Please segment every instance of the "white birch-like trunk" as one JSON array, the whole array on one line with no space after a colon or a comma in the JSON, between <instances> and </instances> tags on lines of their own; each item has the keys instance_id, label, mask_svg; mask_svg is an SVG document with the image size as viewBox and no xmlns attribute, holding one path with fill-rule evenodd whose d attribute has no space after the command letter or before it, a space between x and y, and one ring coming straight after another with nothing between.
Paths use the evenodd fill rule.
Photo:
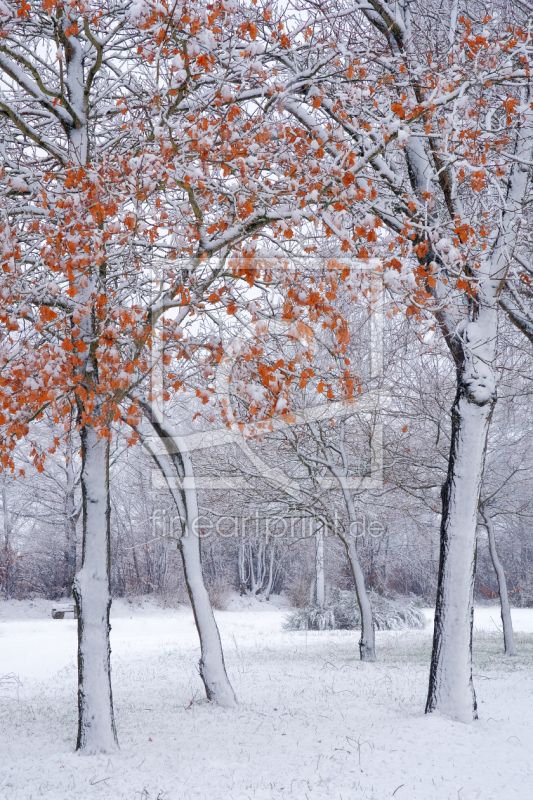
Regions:
<instances>
[{"instance_id":1,"label":"white birch-like trunk","mask_svg":"<svg viewBox=\"0 0 533 800\"><path fill-rule=\"evenodd\" d=\"M221 706L231 708L237 705L235 694L227 676L220 636L207 589L204 582L201 559L198 498L194 471L191 457L182 439L163 412L158 401L151 403L145 400L140 403L144 415L173 464L173 469L169 468L166 457L160 455L148 442L144 442L165 478L181 520L182 532L178 545L182 559L186 584L200 641L201 655L199 665L200 676L204 684L207 698ZM161 383L161 373L157 368L153 377L153 386Z\"/></svg>"},{"instance_id":2,"label":"white birch-like trunk","mask_svg":"<svg viewBox=\"0 0 533 800\"><path fill-rule=\"evenodd\" d=\"M260 574L261 562L261 545L258 546L257 556L254 563L254 554L252 544L248 544L248 553L250 568L250 574L251 594L256 595L259 591L262 583Z\"/></svg>"},{"instance_id":3,"label":"white birch-like trunk","mask_svg":"<svg viewBox=\"0 0 533 800\"><path fill-rule=\"evenodd\" d=\"M67 483L65 501L65 531L64 576L64 585L71 593L74 577L76 572L77 540L77 523L79 512L75 500L75 480L74 467L72 453L69 451L66 469Z\"/></svg>"},{"instance_id":4,"label":"white birch-like trunk","mask_svg":"<svg viewBox=\"0 0 533 800\"><path fill-rule=\"evenodd\" d=\"M77 749L85 754L111 753L117 749L117 741L112 700L110 659L109 618L111 604L110 583L109 475L108 470L109 443L107 439L98 437L93 427L85 425L81 430L82 450L83 543L81 567L74 580L74 595L78 611L78 703L79 711Z\"/></svg>"},{"instance_id":5,"label":"white birch-like trunk","mask_svg":"<svg viewBox=\"0 0 533 800\"><path fill-rule=\"evenodd\" d=\"M372 609L364 581L364 575L360 563L354 541L347 539L343 539L355 586L361 619L361 634L359 642L360 656L361 660L372 662L376 661L375 647L375 632Z\"/></svg>"},{"instance_id":6,"label":"white birch-like trunk","mask_svg":"<svg viewBox=\"0 0 533 800\"><path fill-rule=\"evenodd\" d=\"M517 655L517 651L514 637L509 599L504 569L502 565L497 551L493 524L490 515L486 509L482 507L481 512L488 534L489 550L497 578L501 609L501 613L504 641L504 649L506 655L513 656Z\"/></svg>"},{"instance_id":7,"label":"white birch-like trunk","mask_svg":"<svg viewBox=\"0 0 533 800\"><path fill-rule=\"evenodd\" d=\"M226 672L220 636L207 590L204 583L201 563L199 534L194 524L198 517L196 489L187 489L187 517L186 530L180 541L180 550L182 557L187 587L200 640L201 656L199 664L201 677L205 687L207 698L221 706L231 708L238 704Z\"/></svg>"},{"instance_id":8,"label":"white birch-like trunk","mask_svg":"<svg viewBox=\"0 0 533 800\"><path fill-rule=\"evenodd\" d=\"M316 601L318 606L324 606L325 602L325 582L324 559L324 528L322 524L315 534L315 545L316 549L315 553L316 557Z\"/></svg>"},{"instance_id":9,"label":"white birch-like trunk","mask_svg":"<svg viewBox=\"0 0 533 800\"><path fill-rule=\"evenodd\" d=\"M4 536L4 544L7 551L10 546L10 523L8 506L7 497L7 492L5 484L5 476L4 479L4 483L2 487L3 518Z\"/></svg>"},{"instance_id":10,"label":"white birch-like trunk","mask_svg":"<svg viewBox=\"0 0 533 800\"><path fill-rule=\"evenodd\" d=\"M372 609L366 588L363 574L358 555L354 536L339 534L345 546L355 587L361 618L361 634L359 643L360 655L361 660L371 662L376 661L375 646L375 630ZM351 526L357 525L357 518L354 503L345 477L337 474L342 490Z\"/></svg>"},{"instance_id":11,"label":"white birch-like trunk","mask_svg":"<svg viewBox=\"0 0 533 800\"><path fill-rule=\"evenodd\" d=\"M3 520L4 534L4 548L5 556L4 579L4 592L6 600L11 599L13 591L13 558L11 548L11 524L7 497L6 478L5 473L2 488Z\"/></svg>"},{"instance_id":12,"label":"white birch-like trunk","mask_svg":"<svg viewBox=\"0 0 533 800\"><path fill-rule=\"evenodd\" d=\"M71 594L73 582L76 571L76 560L77 550L76 546L77 532L77 516L75 512L72 515L67 513L65 522L66 536L64 558L64 587ZM67 496L67 508L69 504L69 499Z\"/></svg>"},{"instance_id":13,"label":"white birch-like trunk","mask_svg":"<svg viewBox=\"0 0 533 800\"><path fill-rule=\"evenodd\" d=\"M239 576L240 590L240 594L244 596L247 591L247 584L248 576L246 568L245 544L239 544L238 551L238 566Z\"/></svg>"},{"instance_id":14,"label":"white birch-like trunk","mask_svg":"<svg viewBox=\"0 0 533 800\"><path fill-rule=\"evenodd\" d=\"M220 636L207 590L203 579L198 524L199 514L197 494L194 472L190 454L173 428L155 407L146 402L142 402L141 406L145 415L171 459L174 469L170 470L165 461L145 442L159 468L164 476L182 521L183 532L178 545L182 557L187 588L201 645L200 674L205 687L207 698L221 706L231 708L237 705L235 694L227 676ZM182 487L177 489L174 484L177 476Z\"/></svg>"},{"instance_id":15,"label":"white birch-like trunk","mask_svg":"<svg viewBox=\"0 0 533 800\"><path fill-rule=\"evenodd\" d=\"M355 542L355 536L352 532L353 526L357 530L357 518L355 505L348 484L348 460L344 445L345 425L343 419L340 425L340 436L338 445L342 460L343 467L338 466L328 457L325 465L336 478L344 498L350 524L350 530L348 534L344 534L336 528L337 533L344 544L354 583L361 621L361 634L359 642L360 657L362 661L374 662L376 658L375 649L375 630L372 609L365 584L363 571L361 567ZM316 432L314 437L318 439Z\"/></svg>"},{"instance_id":16,"label":"white birch-like trunk","mask_svg":"<svg viewBox=\"0 0 533 800\"><path fill-rule=\"evenodd\" d=\"M272 589L274 573L275 549L274 545L275 544L271 543L270 548L269 569L268 580L266 588L264 592L266 600L269 600Z\"/></svg>"}]
</instances>

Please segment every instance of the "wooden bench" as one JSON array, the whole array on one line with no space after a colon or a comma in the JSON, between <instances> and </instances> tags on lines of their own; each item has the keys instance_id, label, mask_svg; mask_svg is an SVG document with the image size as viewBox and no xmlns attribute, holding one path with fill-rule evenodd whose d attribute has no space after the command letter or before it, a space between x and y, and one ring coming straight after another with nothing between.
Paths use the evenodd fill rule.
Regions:
<instances>
[{"instance_id":1,"label":"wooden bench","mask_svg":"<svg viewBox=\"0 0 533 800\"><path fill-rule=\"evenodd\" d=\"M59 604L52 607L52 619L64 619L66 615L68 618L77 619L77 611L75 603L62 603L64 604Z\"/></svg>"}]
</instances>

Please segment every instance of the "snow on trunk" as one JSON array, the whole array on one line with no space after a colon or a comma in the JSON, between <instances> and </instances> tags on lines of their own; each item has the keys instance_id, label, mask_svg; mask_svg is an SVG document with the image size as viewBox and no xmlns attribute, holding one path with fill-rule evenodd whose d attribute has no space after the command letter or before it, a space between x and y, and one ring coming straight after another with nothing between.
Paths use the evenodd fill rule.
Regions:
<instances>
[{"instance_id":1,"label":"snow on trunk","mask_svg":"<svg viewBox=\"0 0 533 800\"><path fill-rule=\"evenodd\" d=\"M4 472L2 490L3 519L4 535L4 554L3 581L2 579L4 593L6 600L12 599L14 591L15 569L15 563L14 554L11 547L11 523L7 495L7 489L6 487L7 477Z\"/></svg>"},{"instance_id":2,"label":"snow on trunk","mask_svg":"<svg viewBox=\"0 0 533 800\"><path fill-rule=\"evenodd\" d=\"M238 704L226 672L220 636L207 590L203 580L200 553L200 543L198 534L193 528L193 524L187 523L187 529L180 541L180 549L182 557L188 592L190 598L201 647L201 656L199 664L201 677L205 687L207 698L215 702L222 707L234 707Z\"/></svg>"},{"instance_id":3,"label":"snow on trunk","mask_svg":"<svg viewBox=\"0 0 533 800\"><path fill-rule=\"evenodd\" d=\"M528 179L528 165L533 152L533 112L530 93L524 89L522 97L524 104L523 122L516 139L515 159L507 184L507 191L499 225L486 256L476 269L477 289L476 302L467 304L468 314L459 336L449 328L447 334L457 365L457 393L452 412L452 431L448 472L442 495L441 546L433 647L426 712L436 711L463 722L469 722L478 717L472 677L473 587L475 564L477 518L489 423L496 400L497 376L495 365L498 328L497 315L500 297L506 278L510 259L522 219L523 205Z\"/></svg>"},{"instance_id":4,"label":"snow on trunk","mask_svg":"<svg viewBox=\"0 0 533 800\"><path fill-rule=\"evenodd\" d=\"M112 700L110 663L109 616L111 604L110 587L110 510L109 487L109 441L98 437L96 430L89 423L81 427L82 455L82 471L81 478L83 513L83 535L81 567L74 580L73 591L78 611L78 728L77 749L85 754L108 753L115 751L118 745L116 733ZM58 29L60 40L64 47L66 69L65 80L68 97L75 123L68 127L69 157L71 164L85 166L88 162L88 119L87 115L89 92L85 74L87 53L77 34L77 13L63 10ZM82 336L87 346L80 372L89 383L98 371L98 360L93 349L93 343L98 340L100 332L94 314L86 315L80 325ZM91 305L93 292L102 275L102 265L93 265L86 284L78 287L79 301ZM85 410L82 399L78 396L78 410L81 417ZM98 418L96 403L92 410L93 420Z\"/></svg>"},{"instance_id":5,"label":"snow on trunk","mask_svg":"<svg viewBox=\"0 0 533 800\"><path fill-rule=\"evenodd\" d=\"M506 655L513 656L517 655L517 651L513 631L510 606L505 573L497 551L493 524L490 515L486 509L482 507L481 511L485 526L488 532L489 550L497 578L501 609L501 613L504 641L504 649Z\"/></svg>"},{"instance_id":6,"label":"snow on trunk","mask_svg":"<svg viewBox=\"0 0 533 800\"><path fill-rule=\"evenodd\" d=\"M270 546L269 570L268 579L267 585L264 591L265 599L269 601L272 590L274 575L275 548L274 543L273 542Z\"/></svg>"},{"instance_id":7,"label":"snow on trunk","mask_svg":"<svg viewBox=\"0 0 533 800\"><path fill-rule=\"evenodd\" d=\"M354 542L347 539L344 542L354 582L361 618L361 634L359 642L360 656L361 660L372 662L376 661L375 647L375 630L372 609L364 581L364 577Z\"/></svg>"},{"instance_id":8,"label":"snow on trunk","mask_svg":"<svg viewBox=\"0 0 533 800\"><path fill-rule=\"evenodd\" d=\"M109 482L109 444L107 439L98 437L94 428L87 425L81 429L82 451L83 545L81 568L74 579L74 595L78 611L78 729L77 750L88 755L114 752L118 746L115 725L112 698L110 661L109 616L111 604L110 585L110 515L108 486Z\"/></svg>"},{"instance_id":9,"label":"snow on trunk","mask_svg":"<svg viewBox=\"0 0 533 800\"><path fill-rule=\"evenodd\" d=\"M324 528L322 523L315 533L316 580L316 601L318 606L323 606L325 602L325 582L324 559Z\"/></svg>"},{"instance_id":10,"label":"snow on trunk","mask_svg":"<svg viewBox=\"0 0 533 800\"><path fill-rule=\"evenodd\" d=\"M72 585L76 570L76 549L77 527L77 517L75 513L69 514L67 511L65 522L65 530L66 536L64 558L64 588L70 593L72 589ZM66 504L68 509L69 503L69 498L68 495Z\"/></svg>"},{"instance_id":11,"label":"snow on trunk","mask_svg":"<svg viewBox=\"0 0 533 800\"><path fill-rule=\"evenodd\" d=\"M359 643L360 655L361 660L371 662L376 661L375 646L375 629L371 604L365 585L364 576L360 563L354 537L351 535L345 536L339 533L345 547L354 583L361 619L361 635ZM356 511L352 496L348 486L346 477L336 473L341 486L350 522L350 532L355 524L357 531L357 518Z\"/></svg>"},{"instance_id":12,"label":"snow on trunk","mask_svg":"<svg viewBox=\"0 0 533 800\"><path fill-rule=\"evenodd\" d=\"M443 489L443 505L441 527L441 545L432 660L426 712L438 711L461 722L470 722L477 717L477 706L472 678L473 589L475 566L477 514L488 428L494 402L490 400L484 404L477 404L468 398L464 379L460 384L457 397L452 412L452 438L448 474Z\"/></svg>"},{"instance_id":13,"label":"snow on trunk","mask_svg":"<svg viewBox=\"0 0 533 800\"><path fill-rule=\"evenodd\" d=\"M76 488L72 448L70 448L67 457L66 471L67 481L65 500L65 541L64 564L64 586L70 593L76 570L77 541L77 523L79 512L77 507L75 494Z\"/></svg>"},{"instance_id":14,"label":"snow on trunk","mask_svg":"<svg viewBox=\"0 0 533 800\"><path fill-rule=\"evenodd\" d=\"M178 545L182 556L187 588L191 603L201 645L200 674L205 687L207 698L224 707L236 707L237 699L227 676L220 636L207 590L204 583L201 561L200 544L198 524L199 516L197 493L192 461L183 441L164 417L152 406L146 402L141 403L145 416L150 422L154 431L164 446L173 463L174 470L170 471L164 460L152 448L148 447L165 478L181 518L183 526L183 532ZM180 488L175 488L176 476L179 480Z\"/></svg>"}]
</instances>

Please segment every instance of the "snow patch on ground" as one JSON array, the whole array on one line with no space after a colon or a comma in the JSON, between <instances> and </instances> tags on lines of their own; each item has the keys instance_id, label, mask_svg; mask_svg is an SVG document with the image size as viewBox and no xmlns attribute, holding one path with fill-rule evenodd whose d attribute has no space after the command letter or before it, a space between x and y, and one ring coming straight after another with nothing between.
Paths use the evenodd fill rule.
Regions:
<instances>
[{"instance_id":1,"label":"snow patch on ground","mask_svg":"<svg viewBox=\"0 0 533 800\"><path fill-rule=\"evenodd\" d=\"M284 595L271 595L268 601L263 597L251 595L246 595L242 596L234 592L230 597L228 601L226 611L246 611L269 612L275 610L289 610L291 606L289 599Z\"/></svg>"},{"instance_id":2,"label":"snow patch on ground","mask_svg":"<svg viewBox=\"0 0 533 800\"><path fill-rule=\"evenodd\" d=\"M219 709L205 702L197 668L199 645L190 608L160 608L155 600L115 601L112 617L113 689L121 750L116 755L83 757L74 754L76 727L76 621L50 619L52 602L41 601L0 603L0 797L4 800L84 800L95 797L104 800L307 800L383 800L394 796L395 800L504 800L529 797L533 783L531 709L533 686L533 610L512 610L520 656L510 659L503 656L498 607L476 609L474 671L481 720L470 726L423 714L427 685L432 625L421 631L377 632L378 664L361 663L357 656L357 631L298 632L281 630L286 611L251 598L233 597L228 608L252 600L248 607L216 613L230 679L241 703L236 710Z\"/></svg>"}]
</instances>

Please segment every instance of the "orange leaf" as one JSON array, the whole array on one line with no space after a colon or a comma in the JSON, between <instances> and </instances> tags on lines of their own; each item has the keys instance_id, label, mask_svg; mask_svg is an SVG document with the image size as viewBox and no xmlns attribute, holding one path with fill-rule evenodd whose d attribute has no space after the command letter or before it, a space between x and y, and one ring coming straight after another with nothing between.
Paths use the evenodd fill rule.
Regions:
<instances>
[{"instance_id":1,"label":"orange leaf","mask_svg":"<svg viewBox=\"0 0 533 800\"><path fill-rule=\"evenodd\" d=\"M400 102L396 102L391 105L391 108L402 120L405 116L405 111L403 107Z\"/></svg>"}]
</instances>

